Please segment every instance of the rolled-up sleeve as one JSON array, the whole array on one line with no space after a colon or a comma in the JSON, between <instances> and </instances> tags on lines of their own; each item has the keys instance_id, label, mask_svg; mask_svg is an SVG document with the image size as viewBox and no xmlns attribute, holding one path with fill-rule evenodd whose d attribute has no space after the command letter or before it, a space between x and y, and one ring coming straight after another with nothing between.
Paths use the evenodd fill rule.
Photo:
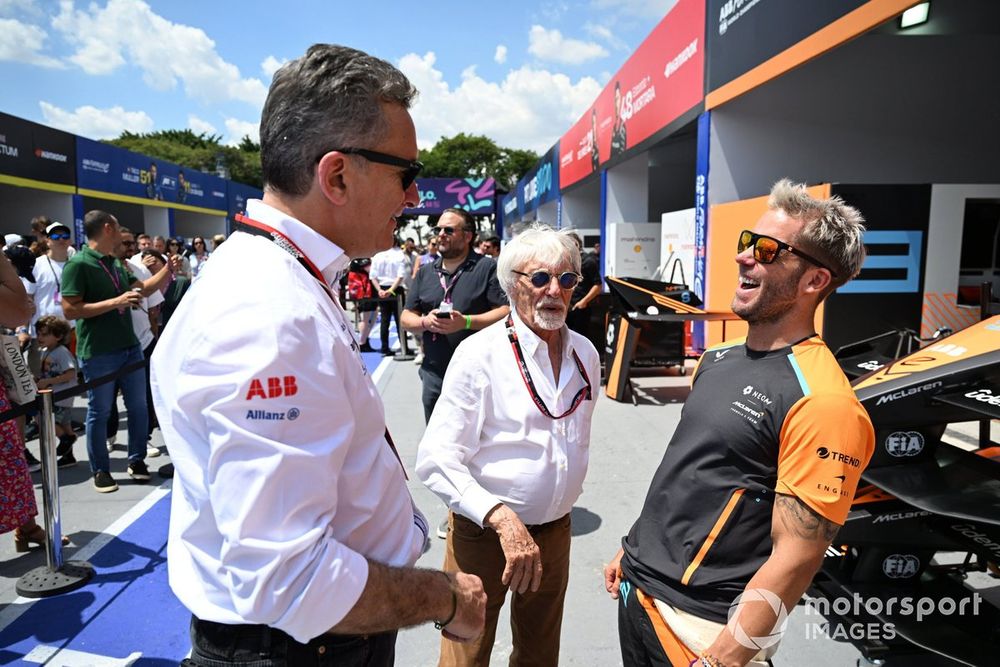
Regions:
<instances>
[{"instance_id":1,"label":"rolled-up sleeve","mask_svg":"<svg viewBox=\"0 0 1000 667\"><path fill-rule=\"evenodd\" d=\"M480 485L469 470L467 462L479 450L481 433L487 407L491 394L487 376L479 361L468 354L468 346L460 345L450 363L443 382L442 391L418 448L416 474L425 485L445 502L451 510L481 525L488 512L502 501Z\"/></svg>"}]
</instances>

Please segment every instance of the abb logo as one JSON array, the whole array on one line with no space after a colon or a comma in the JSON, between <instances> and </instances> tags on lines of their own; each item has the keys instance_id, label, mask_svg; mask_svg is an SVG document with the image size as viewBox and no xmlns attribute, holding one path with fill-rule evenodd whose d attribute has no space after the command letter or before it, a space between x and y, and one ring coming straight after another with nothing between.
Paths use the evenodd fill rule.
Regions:
<instances>
[{"instance_id":1,"label":"abb logo","mask_svg":"<svg viewBox=\"0 0 1000 667\"><path fill-rule=\"evenodd\" d=\"M285 396L292 396L296 394L298 390L295 376L284 376L283 378L279 377L269 377L263 380L255 378L252 380L245 399L248 400L258 397L263 399L267 399Z\"/></svg>"}]
</instances>

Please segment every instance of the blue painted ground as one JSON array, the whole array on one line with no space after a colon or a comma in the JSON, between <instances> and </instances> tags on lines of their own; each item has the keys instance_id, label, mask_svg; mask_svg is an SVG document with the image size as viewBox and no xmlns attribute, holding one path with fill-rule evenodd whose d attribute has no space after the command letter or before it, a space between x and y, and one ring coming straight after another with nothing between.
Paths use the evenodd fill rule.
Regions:
<instances>
[{"instance_id":1,"label":"blue painted ground","mask_svg":"<svg viewBox=\"0 0 1000 667\"><path fill-rule=\"evenodd\" d=\"M21 659L39 645L76 650L120 660L138 651L143 656L133 664L144 667L178 664L188 653L190 646L187 631L190 614L172 594L167 581L166 548L170 500L169 493L97 553L90 561L96 572L94 579L79 591L35 601L28 610L3 630L5 648L0 649L0 664L32 664Z\"/></svg>"}]
</instances>

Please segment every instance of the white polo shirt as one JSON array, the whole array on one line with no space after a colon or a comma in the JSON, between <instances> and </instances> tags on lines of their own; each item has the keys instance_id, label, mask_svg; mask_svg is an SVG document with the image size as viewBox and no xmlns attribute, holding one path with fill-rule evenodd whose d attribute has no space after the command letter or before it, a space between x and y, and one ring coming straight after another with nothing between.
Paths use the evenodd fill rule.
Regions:
<instances>
[{"instance_id":1,"label":"white polo shirt","mask_svg":"<svg viewBox=\"0 0 1000 667\"><path fill-rule=\"evenodd\" d=\"M66 319L62 307L60 290L62 281L62 274L66 261L53 260L47 254L37 258L33 271L37 288L34 297L36 310L35 321L40 317L50 315ZM67 320L71 326L75 326L75 320Z\"/></svg>"},{"instance_id":2,"label":"white polo shirt","mask_svg":"<svg viewBox=\"0 0 1000 667\"><path fill-rule=\"evenodd\" d=\"M367 558L394 566L412 565L422 552L427 523L415 508L405 483L403 469L386 440L383 404L357 349L348 319L329 291L293 257L268 239L237 231L218 250L176 310L152 357L152 391L163 435L175 466L168 552L169 581L176 596L200 619L229 624L267 624L304 643L335 626L357 602L368 578ZM248 216L283 233L320 269L329 286L350 263L341 249L304 225L254 199L248 203Z\"/></svg>"},{"instance_id":3,"label":"white polo shirt","mask_svg":"<svg viewBox=\"0 0 1000 667\"><path fill-rule=\"evenodd\" d=\"M591 383L591 400L584 400L572 414L557 420L544 415L533 401L521 373L507 335L506 318L474 334L459 345L446 371L440 396L418 448L416 472L420 479L455 512L481 525L487 513L500 502L510 507L526 525L547 523L568 514L581 492L588 465L592 413L600 390L599 354L587 339L563 326L563 351L559 384L555 384L546 344L512 312L513 319L527 367L540 397L552 415L561 415L571 407L574 396L586 384L571 354L575 349Z\"/></svg>"}]
</instances>

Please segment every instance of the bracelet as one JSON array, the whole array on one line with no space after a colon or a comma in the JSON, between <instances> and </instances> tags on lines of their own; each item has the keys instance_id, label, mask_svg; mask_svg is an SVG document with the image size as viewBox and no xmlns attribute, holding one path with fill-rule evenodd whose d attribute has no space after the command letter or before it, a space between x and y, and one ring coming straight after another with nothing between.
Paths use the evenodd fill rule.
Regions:
<instances>
[{"instance_id":1,"label":"bracelet","mask_svg":"<svg viewBox=\"0 0 1000 667\"><path fill-rule=\"evenodd\" d=\"M471 328L472 323L472 319L471 315L465 315L465 330L470 330Z\"/></svg>"},{"instance_id":2,"label":"bracelet","mask_svg":"<svg viewBox=\"0 0 1000 667\"><path fill-rule=\"evenodd\" d=\"M436 630L442 630L453 621L457 612L457 595L452 583L451 579L447 573L442 571L442 575L447 579L452 600L451 613L445 621L435 621L434 626Z\"/></svg>"}]
</instances>

